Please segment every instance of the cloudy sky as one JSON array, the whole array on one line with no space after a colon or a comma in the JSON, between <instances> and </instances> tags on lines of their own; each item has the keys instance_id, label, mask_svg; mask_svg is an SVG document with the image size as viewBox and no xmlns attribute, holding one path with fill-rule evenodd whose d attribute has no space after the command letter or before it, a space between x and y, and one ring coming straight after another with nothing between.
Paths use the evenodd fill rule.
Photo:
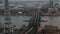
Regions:
<instances>
[{"instance_id":1,"label":"cloudy sky","mask_svg":"<svg viewBox=\"0 0 60 34\"><path fill-rule=\"evenodd\" d=\"M11 1L49 1L47 0L8 0Z\"/></svg>"}]
</instances>

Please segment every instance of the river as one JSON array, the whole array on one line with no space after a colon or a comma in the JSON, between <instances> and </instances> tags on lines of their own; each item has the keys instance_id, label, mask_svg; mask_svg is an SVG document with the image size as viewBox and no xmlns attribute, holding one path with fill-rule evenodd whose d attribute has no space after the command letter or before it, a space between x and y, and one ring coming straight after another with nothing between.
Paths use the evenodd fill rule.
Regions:
<instances>
[{"instance_id":1,"label":"river","mask_svg":"<svg viewBox=\"0 0 60 34\"><path fill-rule=\"evenodd\" d=\"M49 22L41 22L42 27L43 26L46 25L50 25L57 26L60 30L60 16L45 16L41 17L42 19L43 20L47 20ZM18 29L20 27L24 24L27 26L29 22L22 22L25 20L30 20L31 16L11 16L11 20L12 24L17 26ZM4 24L5 22L4 18L6 18L4 16L0 16L0 23Z\"/></svg>"}]
</instances>

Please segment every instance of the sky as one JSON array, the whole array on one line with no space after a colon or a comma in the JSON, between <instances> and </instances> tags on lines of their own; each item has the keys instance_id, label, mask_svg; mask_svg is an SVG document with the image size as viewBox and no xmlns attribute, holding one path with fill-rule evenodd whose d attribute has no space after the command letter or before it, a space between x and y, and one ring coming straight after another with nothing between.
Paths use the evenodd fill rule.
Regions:
<instances>
[{"instance_id":1,"label":"sky","mask_svg":"<svg viewBox=\"0 0 60 34\"><path fill-rule=\"evenodd\" d=\"M8 0L11 1L49 1L47 0Z\"/></svg>"}]
</instances>

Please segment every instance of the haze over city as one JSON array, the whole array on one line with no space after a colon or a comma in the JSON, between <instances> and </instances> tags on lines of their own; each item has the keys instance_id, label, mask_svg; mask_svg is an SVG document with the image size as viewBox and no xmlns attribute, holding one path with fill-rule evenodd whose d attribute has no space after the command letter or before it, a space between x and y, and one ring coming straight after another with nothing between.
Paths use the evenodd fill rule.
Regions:
<instances>
[{"instance_id":1,"label":"haze over city","mask_svg":"<svg viewBox=\"0 0 60 34\"><path fill-rule=\"evenodd\" d=\"M8 0L11 1L50 1L48 0Z\"/></svg>"}]
</instances>

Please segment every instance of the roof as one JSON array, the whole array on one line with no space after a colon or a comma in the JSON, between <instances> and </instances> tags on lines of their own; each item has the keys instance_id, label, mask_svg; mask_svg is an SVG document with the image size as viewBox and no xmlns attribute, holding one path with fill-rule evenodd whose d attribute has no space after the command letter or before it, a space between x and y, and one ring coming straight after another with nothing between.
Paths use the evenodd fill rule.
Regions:
<instances>
[{"instance_id":1,"label":"roof","mask_svg":"<svg viewBox=\"0 0 60 34\"><path fill-rule=\"evenodd\" d=\"M8 5L11 6L15 6L17 5L11 4ZM4 6L4 4L0 4L0 6Z\"/></svg>"},{"instance_id":2,"label":"roof","mask_svg":"<svg viewBox=\"0 0 60 34\"><path fill-rule=\"evenodd\" d=\"M23 5L19 5L16 7L23 7Z\"/></svg>"}]
</instances>

